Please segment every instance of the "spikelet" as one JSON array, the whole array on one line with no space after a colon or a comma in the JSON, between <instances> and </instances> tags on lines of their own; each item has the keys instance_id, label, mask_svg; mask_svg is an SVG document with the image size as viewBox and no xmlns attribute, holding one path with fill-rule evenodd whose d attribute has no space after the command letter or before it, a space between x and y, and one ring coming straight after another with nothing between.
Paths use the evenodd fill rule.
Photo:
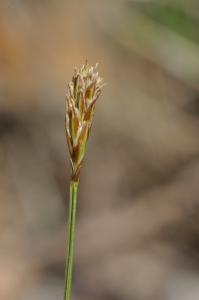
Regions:
<instances>
[{"instance_id":1,"label":"spikelet","mask_svg":"<svg viewBox=\"0 0 199 300\"><path fill-rule=\"evenodd\" d=\"M68 85L68 92L66 96L66 135L71 161L72 181L78 181L80 169L83 161L85 150L86 143L92 126L93 117L95 105L98 98L101 92L103 78L98 77L98 73L96 69L98 65L97 63L95 67L89 66L86 60L86 63L78 71L75 67L75 74L72 79L72 81Z\"/></svg>"}]
</instances>

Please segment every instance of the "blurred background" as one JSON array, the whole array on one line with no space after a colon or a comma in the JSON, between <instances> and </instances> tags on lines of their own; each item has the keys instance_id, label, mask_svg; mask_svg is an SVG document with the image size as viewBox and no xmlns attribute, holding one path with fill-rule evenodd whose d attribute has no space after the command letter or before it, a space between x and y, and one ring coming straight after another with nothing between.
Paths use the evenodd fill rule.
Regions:
<instances>
[{"instance_id":1,"label":"blurred background","mask_svg":"<svg viewBox=\"0 0 199 300\"><path fill-rule=\"evenodd\" d=\"M45 0L1 0L0 5L0 300L38 300L63 299L63 294L70 171L69 157L65 135L65 95L75 67L81 67L86 58L91 65L99 64L99 73L109 85L104 87L96 107L93 128L87 146L85 158L81 173L78 199L74 265L74 276L71 300L199 300L199 96L199 0L91 0L61 1Z\"/></svg>"}]
</instances>

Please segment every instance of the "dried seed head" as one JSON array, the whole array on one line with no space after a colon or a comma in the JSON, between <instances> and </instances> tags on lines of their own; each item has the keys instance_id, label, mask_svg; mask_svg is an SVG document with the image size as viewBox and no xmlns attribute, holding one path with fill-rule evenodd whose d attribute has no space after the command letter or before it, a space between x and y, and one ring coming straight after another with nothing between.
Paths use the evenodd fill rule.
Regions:
<instances>
[{"instance_id":1,"label":"dried seed head","mask_svg":"<svg viewBox=\"0 0 199 300\"><path fill-rule=\"evenodd\" d=\"M79 172L82 164L85 151L85 146L92 126L92 122L94 111L95 104L101 92L101 90L103 79L98 76L98 72L96 70L98 63L94 68L88 64L87 60L85 64L79 70L75 67L75 74L72 79L68 86L68 92L66 96L66 133L67 141L71 158L72 174L72 179L77 182L79 177Z\"/></svg>"}]
</instances>

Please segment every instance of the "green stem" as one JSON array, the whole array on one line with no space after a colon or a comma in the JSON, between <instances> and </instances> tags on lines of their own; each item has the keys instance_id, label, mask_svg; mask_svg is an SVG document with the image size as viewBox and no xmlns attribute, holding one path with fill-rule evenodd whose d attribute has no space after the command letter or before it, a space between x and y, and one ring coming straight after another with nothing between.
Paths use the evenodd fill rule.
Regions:
<instances>
[{"instance_id":1,"label":"green stem","mask_svg":"<svg viewBox=\"0 0 199 300\"><path fill-rule=\"evenodd\" d=\"M77 194L78 186L78 182L76 181L71 180L70 187L69 208L68 232L67 246L66 267L65 275L64 294L64 300L70 300L71 287L72 277L73 255L74 249L74 234L75 224L76 208Z\"/></svg>"}]
</instances>

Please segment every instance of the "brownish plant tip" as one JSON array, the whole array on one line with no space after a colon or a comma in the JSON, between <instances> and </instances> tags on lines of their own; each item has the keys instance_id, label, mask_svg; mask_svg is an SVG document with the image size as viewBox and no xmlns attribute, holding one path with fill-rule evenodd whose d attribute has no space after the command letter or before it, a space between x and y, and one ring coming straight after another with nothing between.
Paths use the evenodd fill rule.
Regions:
<instances>
[{"instance_id":1,"label":"brownish plant tip","mask_svg":"<svg viewBox=\"0 0 199 300\"><path fill-rule=\"evenodd\" d=\"M87 61L79 70L75 67L75 73L71 81L68 85L68 91L66 95L66 136L70 154L71 159L72 181L78 181L80 169L82 164L85 151L85 147L92 125L94 110L96 102L101 92L102 85L103 79L98 76L98 72L96 71L98 64L94 67L90 66Z\"/></svg>"}]
</instances>

